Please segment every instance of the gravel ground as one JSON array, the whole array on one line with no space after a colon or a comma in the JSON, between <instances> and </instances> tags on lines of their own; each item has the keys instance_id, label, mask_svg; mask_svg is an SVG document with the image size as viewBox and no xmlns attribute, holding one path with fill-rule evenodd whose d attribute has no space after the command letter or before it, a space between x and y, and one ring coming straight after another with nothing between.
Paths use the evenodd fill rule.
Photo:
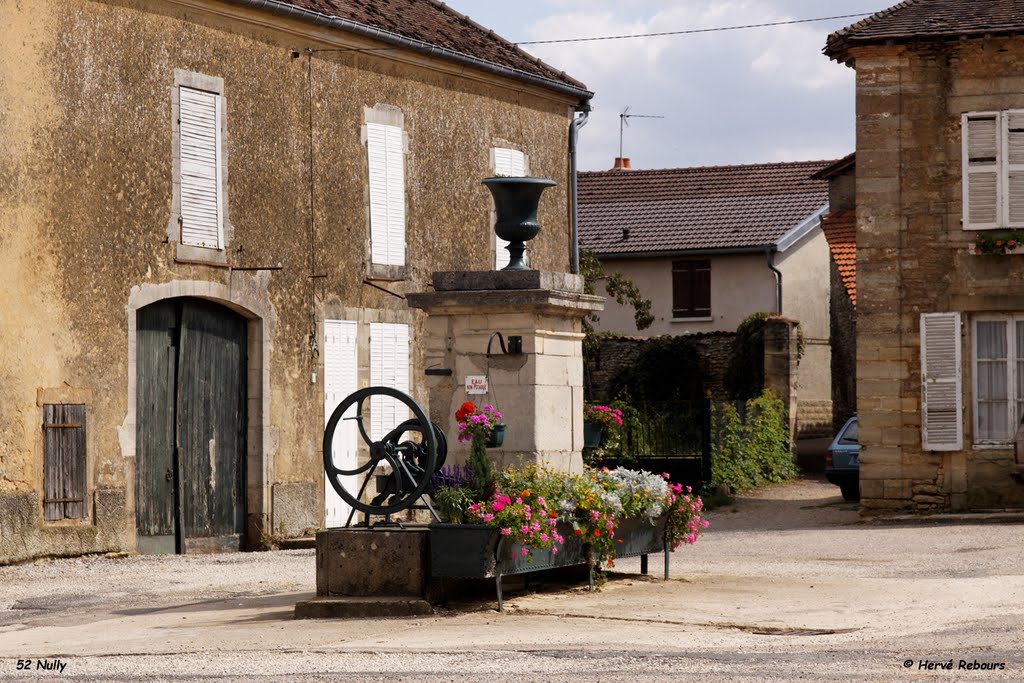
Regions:
<instances>
[{"instance_id":1,"label":"gravel ground","mask_svg":"<svg viewBox=\"0 0 1024 683\"><path fill-rule=\"evenodd\" d=\"M824 481L810 480L768 489L711 513L712 529L695 545L673 554L671 580L660 581L661 557L651 557L652 576L639 576L637 559L620 561L601 592L590 594L579 584L540 584L509 596L506 613L495 613L492 601L463 604L430 617L341 621L292 620L294 603L313 596L316 560L311 550L212 556L100 557L41 561L0 569L0 680L206 680L491 681L517 678L527 681L918 681L1024 681L1024 556L1024 524L869 524Z\"/></svg>"}]
</instances>

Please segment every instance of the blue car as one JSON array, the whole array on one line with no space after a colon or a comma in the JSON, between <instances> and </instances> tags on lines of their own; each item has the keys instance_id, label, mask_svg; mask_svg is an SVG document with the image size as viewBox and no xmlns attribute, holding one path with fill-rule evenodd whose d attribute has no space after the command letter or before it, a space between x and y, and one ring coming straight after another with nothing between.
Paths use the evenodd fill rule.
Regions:
<instances>
[{"instance_id":1,"label":"blue car","mask_svg":"<svg viewBox=\"0 0 1024 683\"><path fill-rule=\"evenodd\" d=\"M829 446L826 455L825 475L829 482L840 487L842 497L848 501L858 501L860 497L859 484L859 455L860 449L858 429L858 420L856 416L849 419L839 431Z\"/></svg>"}]
</instances>

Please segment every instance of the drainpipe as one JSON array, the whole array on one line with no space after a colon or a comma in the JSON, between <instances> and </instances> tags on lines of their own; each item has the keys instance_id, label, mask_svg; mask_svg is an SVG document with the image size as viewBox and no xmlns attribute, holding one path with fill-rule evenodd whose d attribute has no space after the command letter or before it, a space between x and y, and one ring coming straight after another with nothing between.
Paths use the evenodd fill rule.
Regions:
<instances>
[{"instance_id":1,"label":"drainpipe","mask_svg":"<svg viewBox=\"0 0 1024 683\"><path fill-rule=\"evenodd\" d=\"M570 166L569 170L570 194L570 220L571 236L570 273L579 274L579 243L578 210L577 191L578 187L577 178L577 138L579 129L586 125L591 107L588 99L575 108L575 113L580 113L579 117L574 116L570 124L569 147Z\"/></svg>"},{"instance_id":2,"label":"drainpipe","mask_svg":"<svg viewBox=\"0 0 1024 683\"><path fill-rule=\"evenodd\" d=\"M774 256L777 250L776 246L770 246L765 248L765 253L768 267L775 275L777 283L777 290L776 294L777 302L776 308L780 316L783 312L782 300L783 301L783 272L777 268L774 263Z\"/></svg>"}]
</instances>

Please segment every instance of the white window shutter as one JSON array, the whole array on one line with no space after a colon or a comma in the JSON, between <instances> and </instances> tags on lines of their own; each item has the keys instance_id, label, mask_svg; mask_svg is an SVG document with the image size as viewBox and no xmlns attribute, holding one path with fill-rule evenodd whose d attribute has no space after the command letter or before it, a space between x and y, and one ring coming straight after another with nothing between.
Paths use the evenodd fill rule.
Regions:
<instances>
[{"instance_id":1,"label":"white window shutter","mask_svg":"<svg viewBox=\"0 0 1024 683\"><path fill-rule=\"evenodd\" d=\"M996 112L966 114L962 115L962 148L963 228L976 230L997 228L1000 224L1001 210L1000 194L1002 190L1000 179L1000 114Z\"/></svg>"},{"instance_id":2,"label":"white window shutter","mask_svg":"<svg viewBox=\"0 0 1024 683\"><path fill-rule=\"evenodd\" d=\"M1011 110L1002 113L1003 129L1003 157L1005 165L1006 182L1003 194L1003 201L1007 227L1017 228L1024 227L1024 110Z\"/></svg>"},{"instance_id":3,"label":"white window shutter","mask_svg":"<svg viewBox=\"0 0 1024 683\"><path fill-rule=\"evenodd\" d=\"M521 151L507 148L494 148L494 173L501 176L520 177L527 175L525 154ZM510 243L496 236L496 269L500 270L510 263L510 255L506 247Z\"/></svg>"},{"instance_id":4,"label":"white window shutter","mask_svg":"<svg viewBox=\"0 0 1024 683\"><path fill-rule=\"evenodd\" d=\"M408 393L409 389L409 328L407 324L393 323L370 323L370 386L386 386ZM377 395L370 398L370 436L375 440L382 438L390 430L409 417L408 411L401 402L391 398Z\"/></svg>"},{"instance_id":5,"label":"white window shutter","mask_svg":"<svg viewBox=\"0 0 1024 683\"><path fill-rule=\"evenodd\" d=\"M922 414L922 440L924 449L932 451L959 451L963 446L962 410L961 335L960 313L922 313L920 326L921 343L920 347L922 386L921 396Z\"/></svg>"},{"instance_id":6,"label":"white window shutter","mask_svg":"<svg viewBox=\"0 0 1024 683\"><path fill-rule=\"evenodd\" d=\"M357 374L358 364L357 325L356 321L325 320L323 324L324 390L324 404L325 426L335 409L344 399L358 388ZM358 462L358 428L354 420L342 419L337 425L334 436L332 456L336 466L343 469L354 469ZM352 509L336 492L330 482L325 480L325 527L344 526ZM342 476L342 483L348 491L357 492L359 487L358 476ZM343 417L354 417L357 406L353 405Z\"/></svg>"},{"instance_id":7,"label":"white window shutter","mask_svg":"<svg viewBox=\"0 0 1024 683\"><path fill-rule=\"evenodd\" d=\"M181 244L218 249L223 246L223 198L221 192L222 135L221 128L221 95L179 86L179 136Z\"/></svg>"},{"instance_id":8,"label":"white window shutter","mask_svg":"<svg viewBox=\"0 0 1024 683\"><path fill-rule=\"evenodd\" d=\"M371 249L371 261L378 264L405 265L405 193L403 132L401 128L382 124L368 123L367 127L370 209Z\"/></svg>"}]
</instances>

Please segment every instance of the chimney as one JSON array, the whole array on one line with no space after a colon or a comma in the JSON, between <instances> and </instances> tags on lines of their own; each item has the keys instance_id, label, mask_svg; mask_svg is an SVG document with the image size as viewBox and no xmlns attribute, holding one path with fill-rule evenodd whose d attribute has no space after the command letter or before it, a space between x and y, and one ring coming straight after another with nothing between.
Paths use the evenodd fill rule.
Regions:
<instances>
[{"instance_id":1,"label":"chimney","mask_svg":"<svg viewBox=\"0 0 1024 683\"><path fill-rule=\"evenodd\" d=\"M614 167L610 170L631 170L630 159L623 157L615 157Z\"/></svg>"}]
</instances>

